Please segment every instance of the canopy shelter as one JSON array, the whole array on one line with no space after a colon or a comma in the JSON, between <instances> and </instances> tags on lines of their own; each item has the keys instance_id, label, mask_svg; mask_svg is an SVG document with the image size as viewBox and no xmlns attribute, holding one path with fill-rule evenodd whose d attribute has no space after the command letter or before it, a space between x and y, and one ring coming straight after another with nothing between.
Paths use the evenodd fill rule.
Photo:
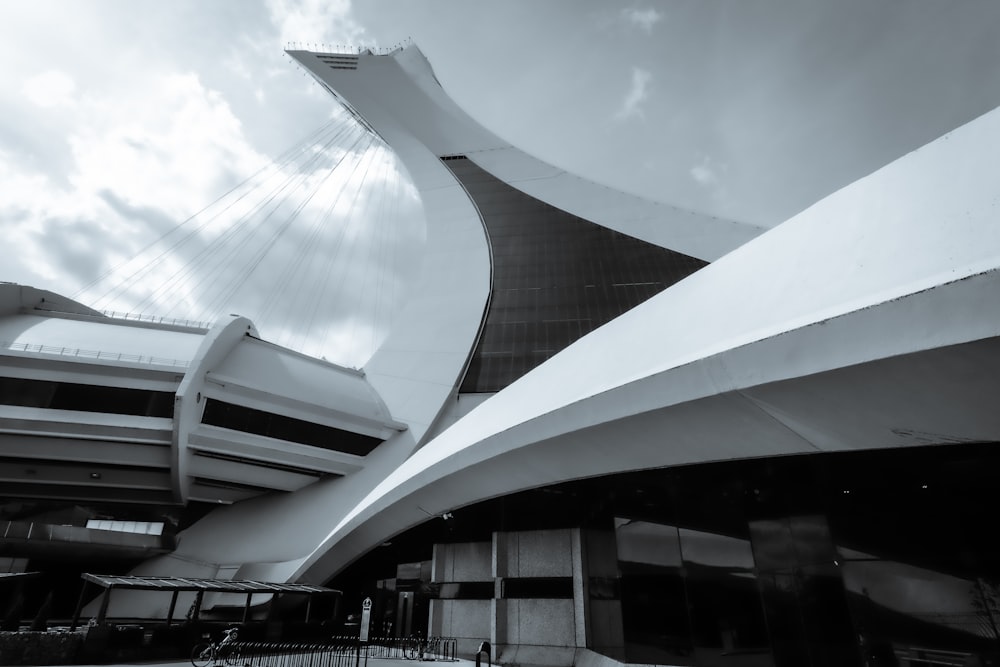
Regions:
<instances>
[{"instance_id":1,"label":"canopy shelter","mask_svg":"<svg viewBox=\"0 0 1000 667\"><path fill-rule=\"evenodd\" d=\"M341 591L316 585L295 583L279 583L245 580L227 580L172 577L101 575L83 573L84 582L72 624L73 629L77 626L88 584L95 584L105 589L96 621L100 624L105 622L111 593L115 589L140 590L170 592L172 596L166 620L167 625L171 624L179 592L196 592L193 620L197 620L204 592L239 593L247 594L243 622L248 621L253 594L301 594L307 596L306 621L309 620L312 597L319 595L339 595Z\"/></svg>"}]
</instances>

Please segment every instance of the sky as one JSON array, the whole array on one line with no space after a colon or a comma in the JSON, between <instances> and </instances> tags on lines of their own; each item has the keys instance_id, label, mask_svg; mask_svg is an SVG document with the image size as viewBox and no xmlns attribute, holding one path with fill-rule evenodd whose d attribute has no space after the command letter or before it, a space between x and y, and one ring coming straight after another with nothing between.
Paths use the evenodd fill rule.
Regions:
<instances>
[{"instance_id":1,"label":"sky","mask_svg":"<svg viewBox=\"0 0 1000 667\"><path fill-rule=\"evenodd\" d=\"M155 2L144 0L0 0L0 226L6 246L0 252L0 280L32 285L89 301L101 295L79 290L117 266L121 301L93 305L142 313L194 319L208 317L203 290L228 281L246 286L243 296L227 302L225 290L211 298L222 310L250 315L264 337L346 365L360 366L377 345L416 270L414 251L421 243L421 211L405 175L384 148L330 144L307 177L320 182L331 165L344 161L327 202L312 201L251 275L217 261L191 262L196 246L225 234L213 221L192 238L190 248L163 246L161 274L138 274L120 266L259 170L273 168L285 151L330 122L342 130L341 115L329 97L282 52L288 45L332 51L343 45L388 47L410 39L426 54L445 90L481 124L528 153L589 179L686 208L772 228L826 195L1000 105L1000 4L989 0L625 0L476 1L464 0L182 0ZM156 301L150 296L185 266L187 283ZM351 172L368 175L356 193L346 179ZM303 174L302 162L282 167ZM389 230L385 218L403 222Z\"/></svg>"}]
</instances>

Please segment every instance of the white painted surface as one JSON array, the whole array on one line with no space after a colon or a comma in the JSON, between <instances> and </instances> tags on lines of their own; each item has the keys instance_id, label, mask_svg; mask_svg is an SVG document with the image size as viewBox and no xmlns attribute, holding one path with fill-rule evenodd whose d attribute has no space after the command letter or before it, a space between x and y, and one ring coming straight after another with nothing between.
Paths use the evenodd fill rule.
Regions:
<instances>
[{"instance_id":1,"label":"white painted surface","mask_svg":"<svg viewBox=\"0 0 1000 667\"><path fill-rule=\"evenodd\" d=\"M236 315L230 315L219 320L205 336L201 337L200 344L192 358L190 366L175 394L172 441L173 453L172 478L175 498L178 502L188 502L193 480L190 470L191 454L188 444L190 435L200 423L205 404L203 394L207 373L226 358L246 335L256 335L256 330L250 320Z\"/></svg>"},{"instance_id":2,"label":"white painted surface","mask_svg":"<svg viewBox=\"0 0 1000 667\"><path fill-rule=\"evenodd\" d=\"M237 385L265 393L276 405L270 408L270 412L281 412L280 404L311 406L322 412L342 413L345 419L353 418L374 424L387 424L393 422L387 408L365 379L362 373L299 354L258 339L244 337L226 358L212 368L209 375L210 381L217 385Z\"/></svg>"},{"instance_id":3,"label":"white painted surface","mask_svg":"<svg viewBox=\"0 0 1000 667\"><path fill-rule=\"evenodd\" d=\"M109 319L85 321L32 314L16 314L0 318L0 342L34 346L41 345L53 348L107 353L99 360L103 363L114 363L114 359L106 355L127 355L131 357L153 357L186 362L191 361L204 335L156 328L119 324Z\"/></svg>"},{"instance_id":4,"label":"white painted surface","mask_svg":"<svg viewBox=\"0 0 1000 667\"><path fill-rule=\"evenodd\" d=\"M417 503L430 514L510 491L603 472L722 459L861 447L921 444L914 432L931 433L951 441L1000 439L1000 418L984 398L998 391L988 371L969 379L963 365L967 350L946 347L1000 335L1000 207L1000 112L993 112L849 186L575 343L468 414L400 466L342 521L327 539L333 553L347 543L352 550L418 521L406 506ZM821 376L805 405L769 407L746 392L755 387L792 396L807 376L856 366L854 374ZM914 353L893 370L896 382L881 402L864 388L876 384L879 373L866 373L863 365ZM831 399L853 416L849 426L832 427ZM996 348L985 347L973 354L982 368L996 361ZM335 571L339 556L317 552L312 559ZM772 383L806 377L787 388Z\"/></svg>"},{"instance_id":5,"label":"white painted surface","mask_svg":"<svg viewBox=\"0 0 1000 667\"><path fill-rule=\"evenodd\" d=\"M189 561L220 562L227 553L250 553L259 560L240 569L268 579L296 578L319 582L382 540L427 518L485 498L583 476L688 463L866 447L892 447L944 441L1000 440L1000 420L993 399L1000 391L1000 329L1000 226L999 221L1000 115L995 111L835 194L587 336L479 406L407 459L451 392L465 354L471 349L489 282L481 269L485 245L473 237L474 220L441 165L389 113L382 100L342 90L357 106L401 152L431 212L442 211L442 226L428 229L428 246L433 253L404 321L369 366L369 376L396 418L416 426L377 449L370 464L357 474L267 502L252 501L211 516L185 538L164 571L185 570ZM429 102L406 107L404 116L435 124L426 139L463 137ZM381 83L413 87L387 58ZM247 542L245 525L269 525L266 541ZM346 72L343 86L360 85L358 73ZM467 147L443 143L441 148L465 152ZM463 276L476 286L454 283Z\"/></svg>"},{"instance_id":6,"label":"white painted surface","mask_svg":"<svg viewBox=\"0 0 1000 667\"><path fill-rule=\"evenodd\" d=\"M425 122L438 136L450 136L455 128L451 120L457 107L450 100L430 98L423 90L432 74L418 65L423 56L415 49L400 52L399 57L360 55L358 70L333 70L310 52L289 53L352 105L388 142L406 168L421 197L426 215L426 253L406 306L397 316L386 340L365 367L367 377L391 411L393 418L406 424L418 444L458 385L465 362L474 346L490 291L490 253L478 213L459 184L436 156L412 131L413 122Z\"/></svg>"},{"instance_id":7,"label":"white painted surface","mask_svg":"<svg viewBox=\"0 0 1000 667\"><path fill-rule=\"evenodd\" d=\"M483 169L529 195L582 218L653 244L708 261L713 261L763 233L765 229L750 224L717 218L616 190L553 167L516 148L509 147L468 152L469 158Z\"/></svg>"}]
</instances>

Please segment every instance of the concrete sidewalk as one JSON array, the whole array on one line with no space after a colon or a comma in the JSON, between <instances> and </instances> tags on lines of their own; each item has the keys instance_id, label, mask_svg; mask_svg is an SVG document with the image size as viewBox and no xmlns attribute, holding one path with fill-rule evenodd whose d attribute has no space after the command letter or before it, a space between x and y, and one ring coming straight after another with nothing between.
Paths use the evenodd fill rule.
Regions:
<instances>
[{"instance_id":1,"label":"concrete sidewalk","mask_svg":"<svg viewBox=\"0 0 1000 667\"><path fill-rule=\"evenodd\" d=\"M361 667L416 667L430 663L437 663L442 667L475 667L475 661L463 659L451 660L415 660L380 658L367 658L361 657ZM98 665L70 666L71 667L192 667L190 660L181 660L157 661L140 661L117 663L105 663Z\"/></svg>"}]
</instances>

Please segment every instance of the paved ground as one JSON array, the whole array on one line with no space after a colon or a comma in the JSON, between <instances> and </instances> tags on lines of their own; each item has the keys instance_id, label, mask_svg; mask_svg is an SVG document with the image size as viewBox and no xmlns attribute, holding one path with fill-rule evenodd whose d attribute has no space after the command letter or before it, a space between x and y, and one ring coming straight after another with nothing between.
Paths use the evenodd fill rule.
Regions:
<instances>
[{"instance_id":1,"label":"paved ground","mask_svg":"<svg viewBox=\"0 0 1000 667\"><path fill-rule=\"evenodd\" d=\"M429 663L437 662L439 667L475 667L475 661L461 659L454 661L413 661L397 659L375 658L367 658L367 667L432 667ZM186 660L182 661L171 660L173 661L142 661L97 665L90 667L192 667L190 662ZM365 667L366 663L362 657L361 667Z\"/></svg>"}]
</instances>

